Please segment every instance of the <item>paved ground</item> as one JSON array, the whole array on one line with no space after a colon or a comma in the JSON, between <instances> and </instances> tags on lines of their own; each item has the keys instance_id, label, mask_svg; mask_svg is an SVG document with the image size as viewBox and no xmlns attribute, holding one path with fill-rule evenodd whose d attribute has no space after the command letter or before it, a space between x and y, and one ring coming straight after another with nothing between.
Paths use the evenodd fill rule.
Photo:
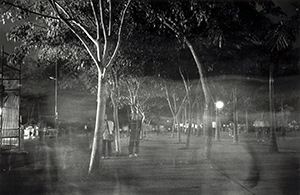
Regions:
<instances>
[{"instance_id":1,"label":"paved ground","mask_svg":"<svg viewBox=\"0 0 300 195\"><path fill-rule=\"evenodd\" d=\"M90 151L88 141L84 135L69 135L57 140L53 139L39 140L26 140L25 149L29 154L19 154L1 155L0 194L125 194L167 194L178 195L182 194L227 195L255 194L260 195L268 194L281 195L295 195L300 193L299 166L299 133L289 133L286 137L286 141L278 140L279 153L273 154L268 152L269 143L257 143L252 134L243 135L238 145L232 144L232 140L227 133L223 133L220 141L214 141L211 161L203 158L204 138L192 136L190 149L186 149L184 143L179 144L176 138L170 138L170 134L151 134L141 142L140 154L139 158L129 158L127 154L128 138L122 138L122 155L103 160L101 169L93 174L87 175ZM186 142L184 134L181 141Z\"/></svg>"}]
</instances>

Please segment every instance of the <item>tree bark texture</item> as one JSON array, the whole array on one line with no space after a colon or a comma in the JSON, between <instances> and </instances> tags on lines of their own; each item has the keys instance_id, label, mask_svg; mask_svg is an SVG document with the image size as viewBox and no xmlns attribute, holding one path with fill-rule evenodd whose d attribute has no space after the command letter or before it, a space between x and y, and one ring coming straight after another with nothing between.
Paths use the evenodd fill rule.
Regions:
<instances>
[{"instance_id":1,"label":"tree bark texture","mask_svg":"<svg viewBox=\"0 0 300 195\"><path fill-rule=\"evenodd\" d=\"M238 118L237 103L238 99L237 101L237 94L236 87L234 87L233 92L233 100L234 114L233 112L234 118L234 133L233 142L234 144L238 144L239 142L239 138L238 133L239 135L238 128Z\"/></svg>"},{"instance_id":2,"label":"tree bark texture","mask_svg":"<svg viewBox=\"0 0 300 195\"><path fill-rule=\"evenodd\" d=\"M102 78L100 75L98 78L98 85L97 102L96 117L94 133L91 155L90 159L89 170L88 172L90 173L94 170L98 169L100 166L101 155L102 147L102 137L104 126L105 125L104 120L100 120L105 118L106 108L106 82Z\"/></svg>"},{"instance_id":3,"label":"tree bark texture","mask_svg":"<svg viewBox=\"0 0 300 195\"><path fill-rule=\"evenodd\" d=\"M188 47L190 50L196 63L200 78L202 89L204 94L205 102L205 106L203 119L205 136L205 147L204 154L207 159L210 159L211 157L212 143L212 123L210 109L210 104L211 100L208 88L205 77L204 77L202 64L201 64L193 47L187 39L185 39L185 42Z\"/></svg>"},{"instance_id":4,"label":"tree bark texture","mask_svg":"<svg viewBox=\"0 0 300 195\"><path fill-rule=\"evenodd\" d=\"M273 70L274 66L272 64L270 68L269 79L269 94L270 118L270 145L269 152L278 152L277 140L276 140L274 118L275 120L274 98L274 87Z\"/></svg>"}]
</instances>

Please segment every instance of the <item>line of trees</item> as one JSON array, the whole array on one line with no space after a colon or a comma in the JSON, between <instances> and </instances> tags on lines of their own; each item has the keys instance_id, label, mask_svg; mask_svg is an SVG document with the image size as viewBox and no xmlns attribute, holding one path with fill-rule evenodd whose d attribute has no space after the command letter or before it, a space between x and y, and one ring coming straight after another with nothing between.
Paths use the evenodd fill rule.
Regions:
<instances>
[{"instance_id":1,"label":"line of trees","mask_svg":"<svg viewBox=\"0 0 300 195\"><path fill-rule=\"evenodd\" d=\"M140 40L133 40L134 36L147 38L152 37L155 32L160 39L165 37L173 41L178 40L178 46L175 53L189 52L190 58L196 66L185 66L188 70L196 68L200 82L201 90L199 90L205 102L203 108L204 112L203 117L204 129L206 141L205 156L210 159L212 144L212 113L211 108L214 104L214 98L207 80L207 76L211 72L217 71L222 64L230 63L247 51L256 51L260 48L264 55L259 55L256 65L269 68L270 86L270 114L274 113L273 93L273 83L274 71L281 68L280 64L273 65L280 60L274 56L280 56L288 51L295 39L300 26L291 25L299 20L299 14L283 22L276 24L270 19L269 15L284 16L283 12L270 1L236 1L231 2L193 1L111 1L94 0L86 1L74 1L36 0L34 1L2 1L1 8L2 16L12 20L21 19L27 19L31 14L35 14L38 20L34 22L28 22L14 28L9 34L9 39L22 42L11 59L11 63L19 63L35 48L39 51L39 57L46 65L58 60L64 61L65 78L70 81L80 79L86 87L97 94L97 107L93 145L91 155L89 173L100 166L101 137L104 124L105 109L108 92L107 87L110 83L110 94L114 107L114 117L117 121L117 109L121 99L118 87L122 76L127 83L129 95L124 100L129 101L132 113L139 113L144 114L148 108L145 103L149 100L150 96L145 94L137 99L136 95L140 89L139 81L120 70L125 66L130 73L145 75L145 71L152 67L152 74L161 76L159 67L162 63L155 64L154 60L169 59L176 61L176 54L167 51L161 55L154 50L149 53L142 53L134 47L141 44ZM188 100L190 114L193 103L190 87L186 79L182 75L185 92L181 101L175 103L178 99L177 95L172 95L168 89L164 95L169 103L173 117L177 117L179 109L185 100ZM244 63L237 69L246 74L249 73L248 65ZM207 55L207 51L212 51L222 52L216 57ZM164 74L173 73L173 70L164 69ZM124 63L124 59L131 59L131 63ZM162 49L164 44L158 44L157 48ZM272 147L276 147L276 143L273 138ZM148 60L150 55L153 60ZM181 65L176 63L175 67ZM162 94L160 90L157 95ZM224 66L222 70L227 70ZM155 43L156 39L151 43Z\"/></svg>"}]
</instances>

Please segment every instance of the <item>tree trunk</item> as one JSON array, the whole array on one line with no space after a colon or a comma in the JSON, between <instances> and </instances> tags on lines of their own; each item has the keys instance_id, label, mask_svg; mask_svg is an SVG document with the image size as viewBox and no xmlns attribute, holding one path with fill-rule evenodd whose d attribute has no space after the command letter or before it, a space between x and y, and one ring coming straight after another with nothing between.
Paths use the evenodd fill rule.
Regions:
<instances>
[{"instance_id":1,"label":"tree trunk","mask_svg":"<svg viewBox=\"0 0 300 195\"><path fill-rule=\"evenodd\" d=\"M141 130L140 139L144 139L145 129L145 125L144 127L145 121L145 114L143 113L141 113L142 117L141 122Z\"/></svg>"},{"instance_id":2,"label":"tree trunk","mask_svg":"<svg viewBox=\"0 0 300 195\"><path fill-rule=\"evenodd\" d=\"M215 136L215 140L220 141L220 128L221 128L220 124L219 113L219 109L218 108L214 108L216 109L216 127Z\"/></svg>"},{"instance_id":3,"label":"tree trunk","mask_svg":"<svg viewBox=\"0 0 300 195\"><path fill-rule=\"evenodd\" d=\"M201 131L200 125L201 121L200 118L200 114L199 110L200 112L199 104L197 104L197 110L196 114L197 120L197 135L198 137L201 136Z\"/></svg>"},{"instance_id":4,"label":"tree trunk","mask_svg":"<svg viewBox=\"0 0 300 195\"><path fill-rule=\"evenodd\" d=\"M215 112L216 118L215 117L216 123L215 136L215 140L220 141L220 127L221 129L220 124L219 111L220 113L219 107L218 109L216 104L214 107L215 108ZM216 102L218 102L218 97L216 97Z\"/></svg>"},{"instance_id":5,"label":"tree trunk","mask_svg":"<svg viewBox=\"0 0 300 195\"><path fill-rule=\"evenodd\" d=\"M120 130L118 116L118 106L116 102L113 105L113 115L115 126L114 124L115 132L115 146L117 154L119 154L120 156L121 152L120 136Z\"/></svg>"},{"instance_id":6,"label":"tree trunk","mask_svg":"<svg viewBox=\"0 0 300 195\"><path fill-rule=\"evenodd\" d=\"M274 87L273 70L274 66L272 64L270 68L269 79L269 94L270 112L270 145L269 152L278 152L277 140L276 140L274 120L275 116L274 118L275 111L274 113Z\"/></svg>"},{"instance_id":7,"label":"tree trunk","mask_svg":"<svg viewBox=\"0 0 300 195\"><path fill-rule=\"evenodd\" d=\"M175 132L174 134L175 131L176 125L177 123L177 131L178 129L178 124L179 126L177 119L175 115L173 115L173 124L171 134L171 138L174 138Z\"/></svg>"},{"instance_id":8,"label":"tree trunk","mask_svg":"<svg viewBox=\"0 0 300 195\"><path fill-rule=\"evenodd\" d=\"M196 135L199 137L200 137L202 133L200 132L202 132L201 129L201 123L202 122L198 121L200 119L197 119L197 126L196 131L197 131ZM197 118L200 117L200 115L199 117L197 113Z\"/></svg>"},{"instance_id":9,"label":"tree trunk","mask_svg":"<svg viewBox=\"0 0 300 195\"><path fill-rule=\"evenodd\" d=\"M120 95L119 94L118 85L119 85L118 81L118 77L116 73L117 72L112 71L113 72L112 77L113 75L114 81L112 87L110 91L110 98L112 103L113 109L113 115L115 134L115 149L118 155L122 154L121 153L120 135L119 118L118 109L119 107L119 103L118 99Z\"/></svg>"},{"instance_id":10,"label":"tree trunk","mask_svg":"<svg viewBox=\"0 0 300 195\"><path fill-rule=\"evenodd\" d=\"M190 43L187 39L184 39L186 44L190 50L196 63L200 78L202 89L204 94L205 104L204 114L203 119L203 123L205 135L205 147L204 154L207 159L210 159L211 155L212 143L212 129L211 118L209 115L209 108L211 100L209 95L208 88L206 84L206 81L203 72L202 68L203 69L202 65L199 60L194 50L194 49Z\"/></svg>"},{"instance_id":11,"label":"tree trunk","mask_svg":"<svg viewBox=\"0 0 300 195\"><path fill-rule=\"evenodd\" d=\"M238 144L239 141L238 132L239 134L238 129L238 118L237 103L237 94L235 86L233 90L233 94L234 102L233 100L234 108L234 133L233 142L234 144Z\"/></svg>"},{"instance_id":12,"label":"tree trunk","mask_svg":"<svg viewBox=\"0 0 300 195\"><path fill-rule=\"evenodd\" d=\"M104 121L106 109L106 84L100 73L99 72L98 78L98 82L97 101L97 105L96 116L94 134L92 146L91 156L90 158L89 171L87 172L91 173L94 170L98 169L100 166L101 153L102 143L102 135L104 127Z\"/></svg>"},{"instance_id":13,"label":"tree trunk","mask_svg":"<svg viewBox=\"0 0 300 195\"><path fill-rule=\"evenodd\" d=\"M210 101L206 101L205 105L203 121L204 122L203 125L204 130L205 142L204 155L206 159L210 159L211 158L212 142L212 120L211 116Z\"/></svg>"},{"instance_id":14,"label":"tree trunk","mask_svg":"<svg viewBox=\"0 0 300 195\"><path fill-rule=\"evenodd\" d=\"M179 115L181 113L181 119L183 125L181 125L183 126L179 128L177 133L177 137L180 144L181 142L181 133L183 130L184 126L183 119L184 121L183 116L184 118L183 112L182 114L181 112L182 110L183 109L179 109L178 111Z\"/></svg>"},{"instance_id":15,"label":"tree trunk","mask_svg":"<svg viewBox=\"0 0 300 195\"><path fill-rule=\"evenodd\" d=\"M246 121L246 127L245 132L249 133L249 120L248 113L247 109L245 113Z\"/></svg>"},{"instance_id":16,"label":"tree trunk","mask_svg":"<svg viewBox=\"0 0 300 195\"><path fill-rule=\"evenodd\" d=\"M188 124L187 135L186 148L189 148L190 144L190 137L192 125L191 116L192 118L191 114L192 116L191 112L192 114L191 108L191 104L189 101L188 115L188 119L189 123Z\"/></svg>"},{"instance_id":17,"label":"tree trunk","mask_svg":"<svg viewBox=\"0 0 300 195\"><path fill-rule=\"evenodd\" d=\"M281 134L283 134L285 130L284 127L285 129L285 124L284 119L285 117L284 116L283 103L283 99L281 99L281 120L280 124L281 128Z\"/></svg>"}]
</instances>

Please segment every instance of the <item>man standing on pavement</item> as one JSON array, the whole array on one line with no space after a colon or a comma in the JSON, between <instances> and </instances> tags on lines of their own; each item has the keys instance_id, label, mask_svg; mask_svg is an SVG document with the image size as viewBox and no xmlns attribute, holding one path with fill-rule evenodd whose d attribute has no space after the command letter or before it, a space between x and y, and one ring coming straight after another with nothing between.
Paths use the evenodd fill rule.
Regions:
<instances>
[{"instance_id":1,"label":"man standing on pavement","mask_svg":"<svg viewBox=\"0 0 300 195\"><path fill-rule=\"evenodd\" d=\"M142 126L141 118L140 118L138 114L135 114L132 118L130 122L129 129L130 132L129 133L130 137L129 142L129 157L137 157L139 153L139 148L140 134ZM134 153L134 149L135 147L135 151Z\"/></svg>"}]
</instances>

